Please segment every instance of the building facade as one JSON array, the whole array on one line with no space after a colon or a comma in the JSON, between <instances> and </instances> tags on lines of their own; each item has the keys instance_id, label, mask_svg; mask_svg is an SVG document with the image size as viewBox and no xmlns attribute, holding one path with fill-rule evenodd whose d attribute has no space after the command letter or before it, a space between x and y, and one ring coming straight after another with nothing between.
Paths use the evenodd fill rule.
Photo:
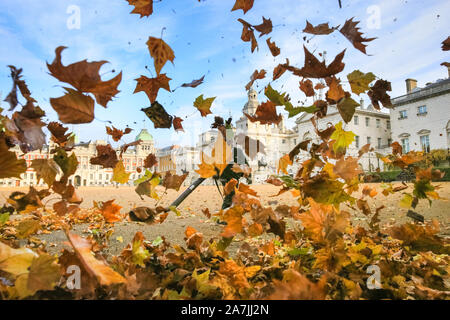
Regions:
<instances>
[{"instance_id":1,"label":"building facade","mask_svg":"<svg viewBox=\"0 0 450 320\"><path fill-rule=\"evenodd\" d=\"M94 165L90 164L90 159L96 156L96 145L106 145L107 141L97 140L84 143L77 143L74 148L73 151L77 157L78 163L77 171L70 177L69 182L75 186L113 186L112 180L113 169L107 168L103 168L99 165ZM154 141L150 133L145 128L136 136L136 140L142 140L141 144L129 149L122 154L123 163L127 172L131 173L128 185L132 185L134 180L143 175L143 170L138 174L138 168L143 166L144 161L149 153L155 153ZM36 173L31 166L32 160L37 159L49 159L54 156L49 152L53 149L52 145L46 146L40 151L37 150L23 155L18 147L14 147L11 151L15 151L18 158L26 159L27 167L26 172L21 175L21 179L12 178L6 179L0 179L0 186L45 186L41 178L38 184ZM119 156L120 149L116 151Z\"/></svg>"},{"instance_id":2,"label":"building facade","mask_svg":"<svg viewBox=\"0 0 450 320\"><path fill-rule=\"evenodd\" d=\"M439 80L433 83L428 83L425 87L421 88L417 87L417 81L413 79L406 79L406 94L392 99L394 107L391 111L390 115L392 126L392 139L399 142L402 146L404 152L415 150L428 152L434 149L441 149L450 150L450 78L443 80Z\"/></svg>"},{"instance_id":3,"label":"building facade","mask_svg":"<svg viewBox=\"0 0 450 320\"><path fill-rule=\"evenodd\" d=\"M360 106L355 109L355 114L349 123L345 123L339 113L336 106L330 106L325 117L316 121L319 130L323 130L332 125L336 125L340 120L343 124L343 129L347 131L351 131L356 134L355 141L348 147L347 155L358 157L358 152L361 147L369 143L374 150L363 155L359 162L362 170L367 171L374 171L377 169L383 170L383 163L377 157L375 152L384 154L390 151L389 147L392 142L391 137L391 123L389 114L375 109L370 105L364 108L364 103L361 99ZM311 121L312 115L305 113L298 117L296 121L299 141L311 139L314 143L319 143L320 139L315 132L314 126ZM303 151L299 155L299 160L306 160L308 154Z\"/></svg>"}]
</instances>

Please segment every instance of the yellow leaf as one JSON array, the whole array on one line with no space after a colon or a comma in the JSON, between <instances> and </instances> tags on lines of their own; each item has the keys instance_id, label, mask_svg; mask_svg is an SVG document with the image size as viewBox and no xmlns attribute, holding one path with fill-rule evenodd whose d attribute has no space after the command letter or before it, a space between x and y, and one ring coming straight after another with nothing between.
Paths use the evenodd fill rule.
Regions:
<instances>
[{"instance_id":1,"label":"yellow leaf","mask_svg":"<svg viewBox=\"0 0 450 320\"><path fill-rule=\"evenodd\" d=\"M285 155L279 159L277 171L277 175L278 174L280 170L285 174L289 174L287 170L287 166L293 164L289 156L289 154L287 154Z\"/></svg>"},{"instance_id":2,"label":"yellow leaf","mask_svg":"<svg viewBox=\"0 0 450 320\"><path fill-rule=\"evenodd\" d=\"M350 131L346 131L342 129L342 122L340 122L335 125L336 130L333 133L330 138L336 141L333 145L333 149L335 153L339 150L346 149L354 140L355 135L354 133Z\"/></svg>"},{"instance_id":3,"label":"yellow leaf","mask_svg":"<svg viewBox=\"0 0 450 320\"><path fill-rule=\"evenodd\" d=\"M34 258L38 256L38 255L28 248L24 248L14 249L0 242L0 270L7 272L16 276L21 275L19 274L27 273L30 266Z\"/></svg>"},{"instance_id":4,"label":"yellow leaf","mask_svg":"<svg viewBox=\"0 0 450 320\"><path fill-rule=\"evenodd\" d=\"M116 165L113 170L113 175L111 181L112 182L117 182L123 184L128 182L131 173L127 173L124 166L123 161L119 161Z\"/></svg>"}]
</instances>

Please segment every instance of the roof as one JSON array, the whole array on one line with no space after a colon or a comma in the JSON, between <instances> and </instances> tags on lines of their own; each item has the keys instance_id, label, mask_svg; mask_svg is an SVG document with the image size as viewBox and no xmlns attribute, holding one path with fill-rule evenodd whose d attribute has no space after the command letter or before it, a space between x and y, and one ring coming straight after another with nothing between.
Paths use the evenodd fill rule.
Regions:
<instances>
[{"instance_id":1,"label":"roof","mask_svg":"<svg viewBox=\"0 0 450 320\"><path fill-rule=\"evenodd\" d=\"M147 130L148 129L142 129L140 133L137 135L135 140L149 141L153 141L153 137L152 136Z\"/></svg>"},{"instance_id":2,"label":"roof","mask_svg":"<svg viewBox=\"0 0 450 320\"><path fill-rule=\"evenodd\" d=\"M408 93L404 95L391 99L392 103L395 107L418 101L427 99L433 97L450 93L450 78L445 79L441 79L429 84L423 88L416 87L415 89Z\"/></svg>"}]
</instances>

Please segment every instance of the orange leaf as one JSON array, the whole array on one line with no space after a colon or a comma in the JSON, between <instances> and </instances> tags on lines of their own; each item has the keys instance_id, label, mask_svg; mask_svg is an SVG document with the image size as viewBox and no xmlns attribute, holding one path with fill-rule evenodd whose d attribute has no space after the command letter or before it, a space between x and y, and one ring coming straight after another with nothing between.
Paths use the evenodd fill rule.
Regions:
<instances>
[{"instance_id":1,"label":"orange leaf","mask_svg":"<svg viewBox=\"0 0 450 320\"><path fill-rule=\"evenodd\" d=\"M106 222L111 223L117 222L122 220L122 216L120 214L120 210L122 207L118 205L113 203L114 201L115 200L110 200L102 203L100 208L101 212L104 217Z\"/></svg>"},{"instance_id":2,"label":"orange leaf","mask_svg":"<svg viewBox=\"0 0 450 320\"><path fill-rule=\"evenodd\" d=\"M70 243L74 249L78 257L82 263L87 272L98 280L101 285L109 286L113 284L126 283L126 280L119 274L113 270L103 261L97 260L91 250L92 245L89 241L81 237L66 230L66 234L68 238Z\"/></svg>"}]
</instances>

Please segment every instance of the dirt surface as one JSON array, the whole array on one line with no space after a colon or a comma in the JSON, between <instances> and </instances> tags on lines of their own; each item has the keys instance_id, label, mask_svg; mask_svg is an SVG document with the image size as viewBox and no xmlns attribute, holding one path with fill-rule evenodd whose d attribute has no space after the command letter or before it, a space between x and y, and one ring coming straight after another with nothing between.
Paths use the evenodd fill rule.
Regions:
<instances>
[{"instance_id":1,"label":"dirt surface","mask_svg":"<svg viewBox=\"0 0 450 320\"><path fill-rule=\"evenodd\" d=\"M222 199L215 186L199 186L179 207L182 216L177 216L171 212L165 222L161 224L148 225L137 222L124 221L115 224L113 233L109 239L109 245L106 253L117 254L129 243L137 231L142 231L147 240L152 240L159 236L163 236L171 243L184 244L184 232L187 226L191 226L204 234L205 240L219 235L223 227L205 216L201 209L208 208L212 214L221 207ZM84 200L80 207L91 208L94 201L104 201L115 199L115 203L123 207L121 213L128 213L131 208L138 206L147 206L152 207L156 206L156 201L148 198L141 200L132 187L81 187L77 189L78 195ZM378 207L384 204L385 208L380 213L381 224L403 223L412 220L406 216L407 210L399 207L398 202L402 196L402 192L411 191L411 187L388 197L381 194L382 189L379 184L368 184L372 188L376 188L378 194L368 201L373 212ZM427 201L421 201L415 211L423 215L425 220L438 219L441 224L441 234L450 235L450 202L446 200L434 200L431 207ZM275 207L280 204L295 205L296 201L290 192L274 197L280 188L270 185L254 185L250 187L257 192L263 205L271 205ZM64 245L66 238L62 231L56 231L49 234L38 234L37 237L45 241L50 252L58 252ZM169 189L158 205L167 206L181 194L185 187L178 192ZM27 192L27 188L0 188L0 204L4 203L9 194L13 191ZM438 192L442 198L450 199L450 183L433 183L441 187ZM364 224L367 219L364 215L351 209L347 208L353 215L353 221L357 224ZM90 232L87 224L74 225L74 231L85 236ZM51 197L44 200L50 207L53 202ZM235 247L239 246L239 236L234 244ZM24 216L14 215L14 219L20 219ZM161 196L164 191L162 187L158 192ZM289 221L287 225L299 222ZM395 182L394 186L400 184ZM355 192L354 197L358 196Z\"/></svg>"}]
</instances>

